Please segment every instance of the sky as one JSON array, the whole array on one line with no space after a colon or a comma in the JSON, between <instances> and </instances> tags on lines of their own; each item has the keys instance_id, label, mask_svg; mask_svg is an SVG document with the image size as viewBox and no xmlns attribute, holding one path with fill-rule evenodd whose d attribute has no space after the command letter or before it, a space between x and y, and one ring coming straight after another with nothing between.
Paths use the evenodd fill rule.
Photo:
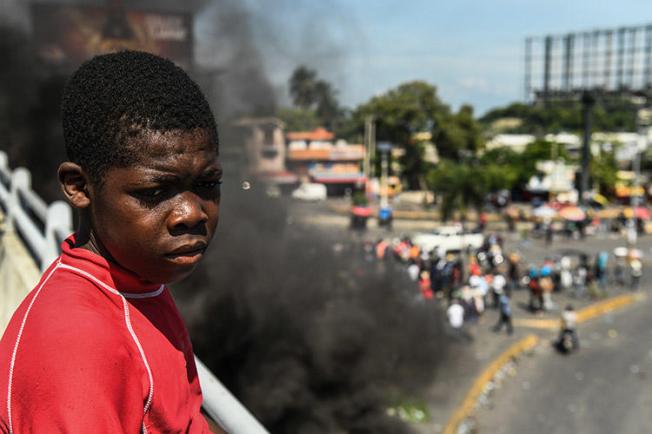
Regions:
<instances>
[{"instance_id":1,"label":"sky","mask_svg":"<svg viewBox=\"0 0 652 434\"><path fill-rule=\"evenodd\" d=\"M601 1L597 0L461 0L452 1L402 0L294 1L248 0L249 7L258 19L254 29L262 43L261 47L270 78L281 95L287 95L286 82L293 69L300 63L315 69L338 89L340 101L351 108L406 81L423 79L436 86L441 99L455 108L464 103L470 103L479 115L489 109L524 99L524 41L526 37L626 26L652 24L652 0Z\"/></svg>"}]
</instances>

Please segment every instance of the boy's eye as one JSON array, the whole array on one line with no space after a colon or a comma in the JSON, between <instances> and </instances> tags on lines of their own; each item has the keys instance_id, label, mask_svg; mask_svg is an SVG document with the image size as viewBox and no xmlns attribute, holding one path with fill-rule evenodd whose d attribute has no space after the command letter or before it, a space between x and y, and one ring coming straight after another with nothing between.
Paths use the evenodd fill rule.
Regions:
<instances>
[{"instance_id":1,"label":"boy's eye","mask_svg":"<svg viewBox=\"0 0 652 434\"><path fill-rule=\"evenodd\" d=\"M142 196L152 198L156 198L162 195L163 193L163 189L159 188L154 188L156 189L150 189L142 191L141 194Z\"/></svg>"},{"instance_id":2,"label":"boy's eye","mask_svg":"<svg viewBox=\"0 0 652 434\"><path fill-rule=\"evenodd\" d=\"M222 184L222 180L212 180L208 181L203 181L199 183L199 187L207 189L213 189Z\"/></svg>"},{"instance_id":3,"label":"boy's eye","mask_svg":"<svg viewBox=\"0 0 652 434\"><path fill-rule=\"evenodd\" d=\"M157 188L151 188L140 190L136 192L136 196L142 200L146 202L154 202L159 201L165 198L167 190L158 186Z\"/></svg>"}]
</instances>

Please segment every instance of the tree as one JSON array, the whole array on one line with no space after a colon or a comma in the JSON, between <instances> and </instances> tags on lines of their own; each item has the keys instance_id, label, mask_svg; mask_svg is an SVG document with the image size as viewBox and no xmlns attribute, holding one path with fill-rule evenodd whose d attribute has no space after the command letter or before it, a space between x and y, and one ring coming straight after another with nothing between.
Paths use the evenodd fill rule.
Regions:
<instances>
[{"instance_id":1,"label":"tree","mask_svg":"<svg viewBox=\"0 0 652 434\"><path fill-rule=\"evenodd\" d=\"M320 126L320 121L314 110L295 108L280 108L277 113L277 117L281 119L285 124L287 131L307 131L312 130Z\"/></svg>"},{"instance_id":2,"label":"tree","mask_svg":"<svg viewBox=\"0 0 652 434\"><path fill-rule=\"evenodd\" d=\"M317 81L317 72L304 66L300 66L294 70L289 80L289 91L295 106L304 109L309 109L315 104L315 85Z\"/></svg>"},{"instance_id":3,"label":"tree","mask_svg":"<svg viewBox=\"0 0 652 434\"><path fill-rule=\"evenodd\" d=\"M486 184L479 178L484 178L484 174L480 168L465 164L461 164L453 162L445 161L440 163L437 167L429 172L426 178L428 187L440 198L440 210L441 216L444 221L450 219L455 211L465 212L469 208L479 209L482 205L485 197L488 191Z\"/></svg>"},{"instance_id":4,"label":"tree","mask_svg":"<svg viewBox=\"0 0 652 434\"><path fill-rule=\"evenodd\" d=\"M580 132L583 127L581 101L549 101L545 105L541 104L530 105L519 103L514 103L507 106L494 109L486 113L480 120L485 129L489 129L492 123L503 118L516 118L522 121L519 125L504 132L533 134L554 133L565 131L573 131ZM637 107L635 103L625 98L605 98L599 100L592 113L593 117L593 128L602 131L633 131L636 127L636 115Z\"/></svg>"},{"instance_id":5,"label":"tree","mask_svg":"<svg viewBox=\"0 0 652 434\"><path fill-rule=\"evenodd\" d=\"M296 109L314 113L320 124L332 130L338 127L341 123L345 113L337 100L337 93L330 83L324 80L319 79L316 71L300 65L293 73L289 81L290 94ZM302 117L306 118L311 116L307 114Z\"/></svg>"},{"instance_id":6,"label":"tree","mask_svg":"<svg viewBox=\"0 0 652 434\"><path fill-rule=\"evenodd\" d=\"M431 133L436 126L437 118L443 118L450 115L450 110L448 106L441 102L437 95L436 87L422 81L415 81L402 84L382 95L374 97L354 110L347 131L359 141L362 137L366 118L370 116L374 118L376 125L376 135L377 141L387 141L406 150L401 161L403 169L403 174L407 179L410 188L420 188L423 178L428 168L423 159L423 144L413 140L414 133L427 131Z\"/></svg>"},{"instance_id":7,"label":"tree","mask_svg":"<svg viewBox=\"0 0 652 434\"><path fill-rule=\"evenodd\" d=\"M609 152L601 149L599 155L592 157L589 166L589 172L594 184L597 184L598 190L601 194L608 196L612 196L617 179L618 165L613 151Z\"/></svg>"}]
</instances>

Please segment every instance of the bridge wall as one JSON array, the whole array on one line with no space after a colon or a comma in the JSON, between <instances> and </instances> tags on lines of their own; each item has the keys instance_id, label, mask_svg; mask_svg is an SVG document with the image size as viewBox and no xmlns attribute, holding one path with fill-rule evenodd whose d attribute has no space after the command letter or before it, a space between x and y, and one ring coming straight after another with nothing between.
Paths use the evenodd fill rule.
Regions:
<instances>
[{"instance_id":1,"label":"bridge wall","mask_svg":"<svg viewBox=\"0 0 652 434\"><path fill-rule=\"evenodd\" d=\"M13 313L27 293L37 284L41 274L38 267L14 231L8 230L1 235L0 240L0 334L3 332Z\"/></svg>"}]
</instances>

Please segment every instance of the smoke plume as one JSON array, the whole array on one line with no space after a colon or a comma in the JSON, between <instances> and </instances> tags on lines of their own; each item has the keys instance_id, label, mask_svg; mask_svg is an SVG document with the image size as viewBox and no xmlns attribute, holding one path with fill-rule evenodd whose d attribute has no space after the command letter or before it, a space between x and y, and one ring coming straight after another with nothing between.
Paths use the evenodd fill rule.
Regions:
<instances>
[{"instance_id":1,"label":"smoke plume","mask_svg":"<svg viewBox=\"0 0 652 434\"><path fill-rule=\"evenodd\" d=\"M433 306L415 301L415 288L391 262L379 264L369 260L360 243L335 230L322 232L296 224L285 200L267 198L263 186L254 181L251 189L240 188L246 172L235 160L223 160L227 174L222 205L222 219L216 240L200 269L188 280L173 288L190 328L196 352L218 376L273 433L401 433L409 430L402 422L387 415L387 407L420 397L433 378L447 348L440 312ZM2 14L15 24L0 26L0 55L4 60L0 72L0 146L10 152L11 166L24 165L32 171L35 189L49 201L59 197L55 173L64 153L59 114L61 91L67 77L43 66L33 52L26 23L25 2L10 2L16 9ZM272 115L278 99L267 73L265 56L261 54L259 38L278 26L278 20L267 27L264 13L253 14L237 0L221 0L213 2L184 2L185 6L201 16L197 25L197 73L217 114L222 148L224 157L244 154L241 140L228 124L239 115ZM172 8L180 2L133 1L124 4L132 7ZM283 47L282 43L268 41L266 47ZM314 42L333 49L339 44Z\"/></svg>"},{"instance_id":2,"label":"smoke plume","mask_svg":"<svg viewBox=\"0 0 652 434\"><path fill-rule=\"evenodd\" d=\"M360 244L335 231L322 233L294 223L282 201L266 198L259 184L246 191L232 185L224 194L221 225L213 247L201 268L189 279L176 287L175 291L188 321L196 352L214 372L273 433L406 433L408 428L385 414L389 406L421 395L432 380L447 348L440 313L434 306L416 301L414 283L405 280L405 274L395 271L393 262L370 262Z\"/></svg>"}]
</instances>

